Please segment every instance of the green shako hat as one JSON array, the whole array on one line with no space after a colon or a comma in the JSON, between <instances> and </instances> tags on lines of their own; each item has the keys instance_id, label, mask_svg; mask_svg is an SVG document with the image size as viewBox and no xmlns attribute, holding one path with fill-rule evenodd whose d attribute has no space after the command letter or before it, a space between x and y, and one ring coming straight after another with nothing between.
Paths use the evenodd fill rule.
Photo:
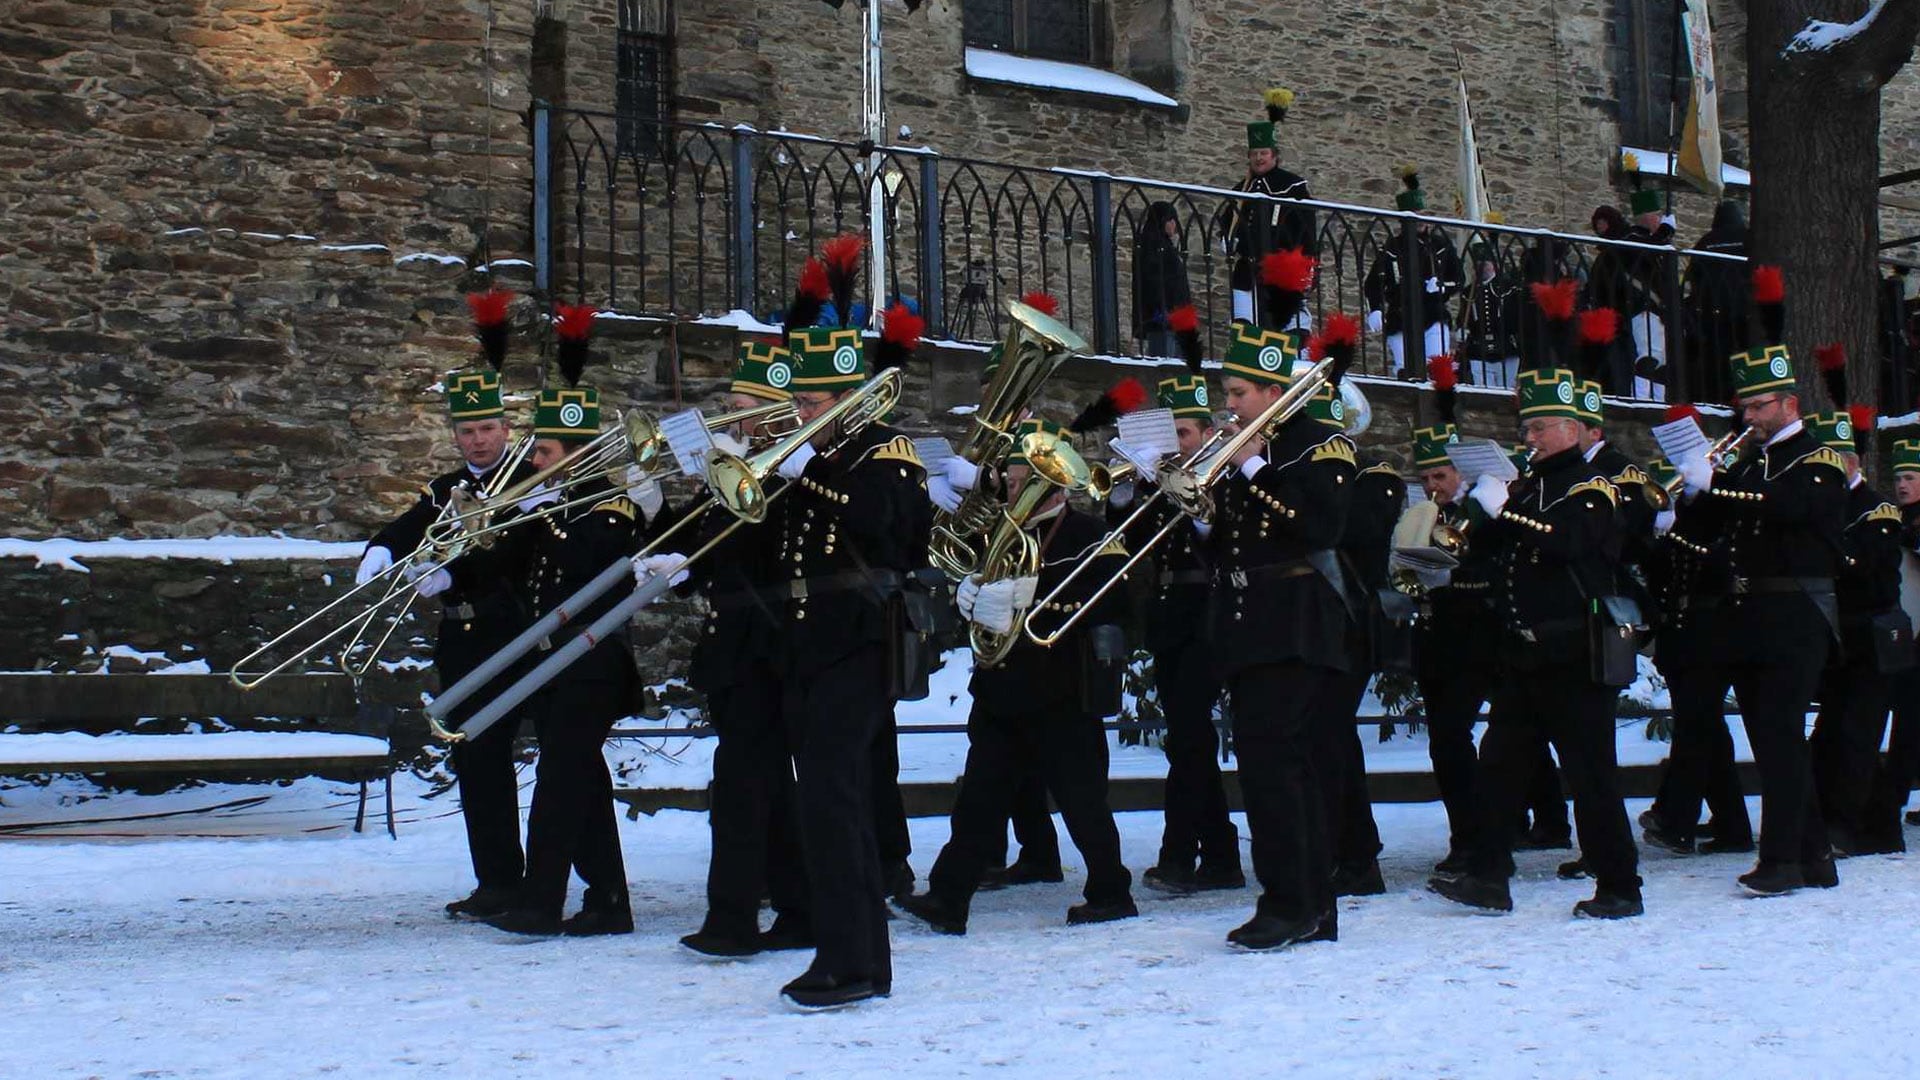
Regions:
<instances>
[{"instance_id":1,"label":"green shako hat","mask_svg":"<svg viewBox=\"0 0 1920 1080\"><path fill-rule=\"evenodd\" d=\"M1284 386L1290 383L1294 363L1299 357L1298 338L1286 332L1264 329L1243 321L1233 323L1234 336L1227 349L1222 365L1223 375L1243 378L1254 382Z\"/></svg>"},{"instance_id":2,"label":"green shako hat","mask_svg":"<svg viewBox=\"0 0 1920 1080\"><path fill-rule=\"evenodd\" d=\"M1007 459L1007 464L1031 464L1020 448L1026 436L1038 433L1050 434L1063 441L1070 441L1070 434L1066 427L1046 419L1037 417L1031 417L1017 424L1014 433L1014 450Z\"/></svg>"},{"instance_id":3,"label":"green shako hat","mask_svg":"<svg viewBox=\"0 0 1920 1080\"><path fill-rule=\"evenodd\" d=\"M792 390L840 392L857 388L867 381L864 342L860 329L853 327L821 327L792 330L787 337L793 363Z\"/></svg>"},{"instance_id":4,"label":"green shako hat","mask_svg":"<svg viewBox=\"0 0 1920 1080\"><path fill-rule=\"evenodd\" d=\"M1417 166L1407 162L1395 168L1394 173L1403 183L1404 189L1395 195L1395 208L1401 211L1417 211L1426 209L1425 194L1420 184L1420 180Z\"/></svg>"},{"instance_id":5,"label":"green shako hat","mask_svg":"<svg viewBox=\"0 0 1920 1080\"><path fill-rule=\"evenodd\" d=\"M1413 433L1413 448L1414 464L1417 469L1430 469L1451 464L1448 448L1461 440L1457 428L1452 422L1416 429Z\"/></svg>"},{"instance_id":6,"label":"green shako hat","mask_svg":"<svg viewBox=\"0 0 1920 1080\"><path fill-rule=\"evenodd\" d=\"M1346 405L1331 382L1327 382L1308 400L1301 410L1306 416L1332 427L1344 429L1346 420L1345 411ZM1302 375L1313 367L1313 361L1303 357L1296 362L1292 376Z\"/></svg>"},{"instance_id":7,"label":"green shako hat","mask_svg":"<svg viewBox=\"0 0 1920 1080\"><path fill-rule=\"evenodd\" d=\"M1849 414L1845 409L1825 412L1815 412L1804 416L1804 425L1809 435L1823 446L1845 453L1855 452L1853 423Z\"/></svg>"},{"instance_id":8,"label":"green shako hat","mask_svg":"<svg viewBox=\"0 0 1920 1080\"><path fill-rule=\"evenodd\" d=\"M1792 356L1782 342L1784 329L1784 282L1780 267L1763 265L1755 267L1752 273L1752 296L1764 333L1764 341L1730 358L1736 398L1745 398L1777 392L1791 392L1797 389Z\"/></svg>"},{"instance_id":9,"label":"green shako hat","mask_svg":"<svg viewBox=\"0 0 1920 1080\"><path fill-rule=\"evenodd\" d=\"M534 415L534 435L539 438L576 439L592 439L600 433L600 405L597 391L590 387L553 387L541 390L536 399Z\"/></svg>"},{"instance_id":10,"label":"green shako hat","mask_svg":"<svg viewBox=\"0 0 1920 1080\"><path fill-rule=\"evenodd\" d=\"M1578 402L1579 397L1577 381L1573 373L1563 368L1537 368L1519 371L1516 380L1519 420L1524 421L1536 417L1562 417L1578 420L1583 419Z\"/></svg>"},{"instance_id":11,"label":"green shako hat","mask_svg":"<svg viewBox=\"0 0 1920 1080\"><path fill-rule=\"evenodd\" d=\"M1892 468L1894 472L1911 472L1920 473L1920 438L1901 438L1892 442Z\"/></svg>"},{"instance_id":12,"label":"green shako hat","mask_svg":"<svg viewBox=\"0 0 1920 1080\"><path fill-rule=\"evenodd\" d=\"M1599 381L1592 379L1581 379L1576 382L1576 398L1575 405L1582 423L1594 427L1602 426L1604 422L1604 412L1602 387Z\"/></svg>"},{"instance_id":13,"label":"green shako hat","mask_svg":"<svg viewBox=\"0 0 1920 1080\"><path fill-rule=\"evenodd\" d=\"M501 391L501 380L498 371L470 370L456 373L447 380L446 389L449 418L455 422L502 418L505 414Z\"/></svg>"},{"instance_id":14,"label":"green shako hat","mask_svg":"<svg viewBox=\"0 0 1920 1080\"><path fill-rule=\"evenodd\" d=\"M794 371L791 354L785 347L762 341L743 341L738 348L736 365L729 388L730 392L777 402L790 400Z\"/></svg>"},{"instance_id":15,"label":"green shako hat","mask_svg":"<svg viewBox=\"0 0 1920 1080\"><path fill-rule=\"evenodd\" d=\"M1268 120L1247 124L1247 144L1249 149L1265 148L1277 150L1277 127L1284 119L1287 111L1292 105L1295 95L1289 88L1273 87L1264 91L1263 98Z\"/></svg>"},{"instance_id":16,"label":"green shako hat","mask_svg":"<svg viewBox=\"0 0 1920 1080\"><path fill-rule=\"evenodd\" d=\"M1195 419L1211 424L1213 420L1208 389L1204 377L1199 375L1185 375L1161 380L1157 383L1157 399L1160 407L1170 409L1176 419L1182 418Z\"/></svg>"},{"instance_id":17,"label":"green shako hat","mask_svg":"<svg viewBox=\"0 0 1920 1080\"><path fill-rule=\"evenodd\" d=\"M1642 214L1660 212L1663 204L1662 194L1659 190L1649 189L1637 189L1630 192L1629 205L1631 215L1638 216Z\"/></svg>"}]
</instances>

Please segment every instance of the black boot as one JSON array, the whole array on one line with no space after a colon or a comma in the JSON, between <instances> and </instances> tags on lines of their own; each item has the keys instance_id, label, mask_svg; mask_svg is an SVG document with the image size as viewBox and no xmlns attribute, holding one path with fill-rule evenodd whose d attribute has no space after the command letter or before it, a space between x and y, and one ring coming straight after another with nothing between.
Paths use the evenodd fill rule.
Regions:
<instances>
[{"instance_id":1,"label":"black boot","mask_svg":"<svg viewBox=\"0 0 1920 1080\"><path fill-rule=\"evenodd\" d=\"M756 955L765 947L762 943L762 936L757 931L751 934L741 935L716 932L703 927L700 931L682 937L678 940L684 947L703 956L721 959L739 959Z\"/></svg>"},{"instance_id":2,"label":"black boot","mask_svg":"<svg viewBox=\"0 0 1920 1080\"><path fill-rule=\"evenodd\" d=\"M1136 917L1138 913L1137 907L1131 896L1124 896L1117 900L1095 903L1091 901L1071 906L1067 913L1067 925L1086 925L1116 921Z\"/></svg>"},{"instance_id":3,"label":"black boot","mask_svg":"<svg viewBox=\"0 0 1920 1080\"><path fill-rule=\"evenodd\" d=\"M901 859L888 866L883 868L883 878L884 896L895 897L912 894L915 882L915 874L907 860Z\"/></svg>"},{"instance_id":4,"label":"black boot","mask_svg":"<svg viewBox=\"0 0 1920 1080\"><path fill-rule=\"evenodd\" d=\"M1227 935L1228 944L1245 951L1266 951L1312 942L1337 940L1337 911L1330 910L1301 919L1288 919L1275 915L1259 914Z\"/></svg>"},{"instance_id":5,"label":"black boot","mask_svg":"<svg viewBox=\"0 0 1920 1080\"><path fill-rule=\"evenodd\" d=\"M1432 868L1435 876L1448 877L1457 877L1470 872L1469 855L1457 849L1450 849L1449 854Z\"/></svg>"},{"instance_id":6,"label":"black boot","mask_svg":"<svg viewBox=\"0 0 1920 1080\"><path fill-rule=\"evenodd\" d=\"M1513 850L1551 850L1570 849L1572 845L1571 833L1539 825L1535 825L1513 843Z\"/></svg>"},{"instance_id":7,"label":"black boot","mask_svg":"<svg viewBox=\"0 0 1920 1080\"><path fill-rule=\"evenodd\" d=\"M1179 864L1163 864L1147 868L1142 875L1142 883L1149 889L1173 895L1187 895L1197 891L1194 871Z\"/></svg>"},{"instance_id":8,"label":"black boot","mask_svg":"<svg viewBox=\"0 0 1920 1080\"><path fill-rule=\"evenodd\" d=\"M1436 877L1430 879L1428 886L1430 890L1447 899L1463 905L1491 912L1511 912L1513 907L1509 885L1506 881L1483 878L1470 873L1456 878Z\"/></svg>"},{"instance_id":9,"label":"black boot","mask_svg":"<svg viewBox=\"0 0 1920 1080\"><path fill-rule=\"evenodd\" d=\"M1907 811L1904 817L1905 823L1909 825L1920 826L1920 810Z\"/></svg>"},{"instance_id":10,"label":"black boot","mask_svg":"<svg viewBox=\"0 0 1920 1080\"><path fill-rule=\"evenodd\" d=\"M1819 859L1801 862L1801 872L1804 883L1809 887L1826 889L1835 888L1839 883L1835 861L1831 856Z\"/></svg>"},{"instance_id":11,"label":"black boot","mask_svg":"<svg viewBox=\"0 0 1920 1080\"><path fill-rule=\"evenodd\" d=\"M1371 860L1365 864L1356 866L1343 866L1336 868L1331 879L1335 897L1380 895L1387 892L1377 859Z\"/></svg>"},{"instance_id":12,"label":"black boot","mask_svg":"<svg viewBox=\"0 0 1920 1080\"><path fill-rule=\"evenodd\" d=\"M1806 882L1799 863L1762 859L1752 871L1739 877L1738 882L1751 896L1770 897L1788 894L1804 886Z\"/></svg>"},{"instance_id":13,"label":"black boot","mask_svg":"<svg viewBox=\"0 0 1920 1080\"><path fill-rule=\"evenodd\" d=\"M808 1009L828 1009L848 1006L868 999L889 996L890 985L880 986L867 978L838 976L809 971L785 985L780 993L796 1006Z\"/></svg>"},{"instance_id":14,"label":"black boot","mask_svg":"<svg viewBox=\"0 0 1920 1080\"><path fill-rule=\"evenodd\" d=\"M1620 919L1642 915L1645 909L1639 895L1629 896L1598 889L1593 898L1576 903L1572 912L1576 917L1596 919Z\"/></svg>"},{"instance_id":15,"label":"black boot","mask_svg":"<svg viewBox=\"0 0 1920 1080\"><path fill-rule=\"evenodd\" d=\"M1700 843L1698 849L1700 854L1752 853L1756 848L1750 833L1744 837L1726 838L1712 837Z\"/></svg>"},{"instance_id":16,"label":"black boot","mask_svg":"<svg viewBox=\"0 0 1920 1080\"><path fill-rule=\"evenodd\" d=\"M1557 877L1563 880L1580 880L1591 876L1590 870L1583 857L1561 863L1556 870Z\"/></svg>"},{"instance_id":17,"label":"black boot","mask_svg":"<svg viewBox=\"0 0 1920 1080\"><path fill-rule=\"evenodd\" d=\"M925 923L938 933L959 936L966 934L967 912L933 893L895 896L893 902L901 910Z\"/></svg>"},{"instance_id":18,"label":"black boot","mask_svg":"<svg viewBox=\"0 0 1920 1080\"><path fill-rule=\"evenodd\" d=\"M633 932L634 925L630 909L625 904L615 907L585 908L562 924L561 932L568 936L600 936L629 934Z\"/></svg>"},{"instance_id":19,"label":"black boot","mask_svg":"<svg viewBox=\"0 0 1920 1080\"><path fill-rule=\"evenodd\" d=\"M481 886L473 891L468 897L445 904L445 910L449 917L483 921L503 915L511 909L517 896L517 889L509 887Z\"/></svg>"},{"instance_id":20,"label":"black boot","mask_svg":"<svg viewBox=\"0 0 1920 1080\"><path fill-rule=\"evenodd\" d=\"M555 936L561 934L563 925L559 914L526 908L514 908L496 917L485 920L486 924L500 930L527 936Z\"/></svg>"},{"instance_id":21,"label":"black boot","mask_svg":"<svg viewBox=\"0 0 1920 1080\"><path fill-rule=\"evenodd\" d=\"M1648 844L1676 854L1691 855L1696 853L1696 840L1693 835L1670 829L1656 821L1649 823L1645 819L1648 815L1642 814L1643 839Z\"/></svg>"},{"instance_id":22,"label":"black boot","mask_svg":"<svg viewBox=\"0 0 1920 1080\"><path fill-rule=\"evenodd\" d=\"M1058 883L1064 880L1062 868L1056 863L1049 866L1038 865L1027 860L1024 855L1007 867L990 869L983 872L979 886L982 891L992 891L1012 886L1040 883Z\"/></svg>"},{"instance_id":23,"label":"black boot","mask_svg":"<svg viewBox=\"0 0 1920 1080\"><path fill-rule=\"evenodd\" d=\"M808 919L798 916L782 914L776 917L771 927L757 937L760 948L765 951L783 951L815 948L815 939Z\"/></svg>"},{"instance_id":24,"label":"black boot","mask_svg":"<svg viewBox=\"0 0 1920 1080\"><path fill-rule=\"evenodd\" d=\"M1246 878L1239 863L1208 863L1203 861L1193 876L1193 887L1195 891L1215 891L1240 889L1246 886Z\"/></svg>"}]
</instances>

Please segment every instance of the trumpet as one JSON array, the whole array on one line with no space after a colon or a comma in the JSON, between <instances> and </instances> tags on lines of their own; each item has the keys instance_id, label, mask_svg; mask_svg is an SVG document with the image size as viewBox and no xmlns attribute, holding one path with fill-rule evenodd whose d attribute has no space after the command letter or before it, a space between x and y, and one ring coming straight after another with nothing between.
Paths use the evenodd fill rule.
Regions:
<instances>
[{"instance_id":1,"label":"trumpet","mask_svg":"<svg viewBox=\"0 0 1920 1080\"><path fill-rule=\"evenodd\" d=\"M1085 340L1058 321L1018 301L1006 302L1011 326L1002 344L1002 361L972 418L974 422L956 454L975 466L1001 461L1013 450L1015 430L1038 387L1070 356L1088 350ZM956 582L977 571L984 564L984 549L1003 514L1001 502L981 486L968 491L954 512L939 511L935 516L929 546L930 561Z\"/></svg>"},{"instance_id":2,"label":"trumpet","mask_svg":"<svg viewBox=\"0 0 1920 1080\"><path fill-rule=\"evenodd\" d=\"M1164 497L1172 501L1180 512L1137 548L1072 615L1050 631L1043 631L1035 625L1035 616L1047 610L1094 560L1083 561L1030 609L1022 630L1037 645L1047 648L1060 641L1083 617L1186 518L1207 523L1214 514L1213 487L1233 468L1231 460L1256 439L1267 437L1304 408L1332 377L1333 360L1329 357L1296 377L1286 391L1238 432L1228 437L1220 430L1185 460L1163 466L1155 480L1159 489L1107 536L1123 535ZM1349 410L1349 425L1355 421L1355 410Z\"/></svg>"},{"instance_id":3,"label":"trumpet","mask_svg":"<svg viewBox=\"0 0 1920 1080\"><path fill-rule=\"evenodd\" d=\"M1039 575L1041 557L1038 542L1025 530L1029 520L1056 492L1087 490L1091 472L1081 456L1064 440L1045 432L1035 432L1023 437L1019 448L1033 470L1004 514L987 547L980 576L984 583ZM1002 634L973 623L968 630L976 668L996 666L1005 659L1023 632L1019 625Z\"/></svg>"},{"instance_id":4,"label":"trumpet","mask_svg":"<svg viewBox=\"0 0 1920 1080\"><path fill-rule=\"evenodd\" d=\"M1138 472L1138 467L1128 460L1109 465L1099 464L1090 464L1086 490L1094 499L1103 501L1109 498L1116 485L1134 480Z\"/></svg>"},{"instance_id":5,"label":"trumpet","mask_svg":"<svg viewBox=\"0 0 1920 1080\"><path fill-rule=\"evenodd\" d=\"M710 496L637 553L616 559L594 579L429 703L424 710L433 736L451 743L477 737L596 645L616 632L640 610L669 590L670 575L655 576L568 641L454 731L444 725L453 710L622 581L631 578L633 565L656 552L718 504L732 513L735 519L687 556L684 566L690 566L716 549L739 527L764 521L768 507L791 486L768 493L764 487L783 462L807 444L837 429L838 434L824 453L833 454L873 422L878 422L897 406L905 383L902 369L891 368L850 392L811 421L803 423L763 450L744 458L716 449L709 451L705 469Z\"/></svg>"},{"instance_id":6,"label":"trumpet","mask_svg":"<svg viewBox=\"0 0 1920 1080\"><path fill-rule=\"evenodd\" d=\"M1755 433L1753 427L1729 430L1710 446L1705 455L1713 471L1723 471L1730 467L1747 447ZM1656 512L1670 509L1674 500L1680 493L1684 485L1682 478L1677 475L1660 485L1651 485L1646 488L1648 498Z\"/></svg>"}]
</instances>

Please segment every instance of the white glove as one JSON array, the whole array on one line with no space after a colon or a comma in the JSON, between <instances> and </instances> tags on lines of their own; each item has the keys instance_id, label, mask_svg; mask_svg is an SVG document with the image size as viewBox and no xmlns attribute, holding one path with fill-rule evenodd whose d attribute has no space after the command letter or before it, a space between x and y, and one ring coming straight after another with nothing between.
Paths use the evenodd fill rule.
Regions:
<instances>
[{"instance_id":1,"label":"white glove","mask_svg":"<svg viewBox=\"0 0 1920 1080\"><path fill-rule=\"evenodd\" d=\"M745 443L724 432L716 432L711 435L713 447L728 454L738 457L744 457L748 452L748 448Z\"/></svg>"},{"instance_id":2,"label":"white glove","mask_svg":"<svg viewBox=\"0 0 1920 1080\"><path fill-rule=\"evenodd\" d=\"M393 562L392 552L384 546L372 545L365 552L356 572L355 585L364 584L392 566Z\"/></svg>"},{"instance_id":3,"label":"white glove","mask_svg":"<svg viewBox=\"0 0 1920 1080\"><path fill-rule=\"evenodd\" d=\"M688 579L689 573L685 568L688 559L683 555L676 552L647 556L634 561L633 568L636 584L643 586L651 579L667 575L669 587L680 585Z\"/></svg>"},{"instance_id":4,"label":"white glove","mask_svg":"<svg viewBox=\"0 0 1920 1080\"><path fill-rule=\"evenodd\" d=\"M956 587L955 596L956 605L963 618L972 619L982 584L978 574L965 577Z\"/></svg>"},{"instance_id":5,"label":"white glove","mask_svg":"<svg viewBox=\"0 0 1920 1080\"><path fill-rule=\"evenodd\" d=\"M1024 576L1012 580L1015 587L1014 596L1014 606L1017 611L1024 612L1032 606L1037 592L1038 576Z\"/></svg>"},{"instance_id":6,"label":"white glove","mask_svg":"<svg viewBox=\"0 0 1920 1080\"><path fill-rule=\"evenodd\" d=\"M522 513L530 513L545 504L560 500L560 489L544 485L532 494L516 503L517 509Z\"/></svg>"},{"instance_id":7,"label":"white glove","mask_svg":"<svg viewBox=\"0 0 1920 1080\"><path fill-rule=\"evenodd\" d=\"M1668 213L1663 215L1659 220L1660 224L1669 228L1677 228L1677 221L1675 215Z\"/></svg>"},{"instance_id":8,"label":"white glove","mask_svg":"<svg viewBox=\"0 0 1920 1080\"><path fill-rule=\"evenodd\" d=\"M1382 331L1384 323L1383 313L1378 310L1368 311L1365 317L1365 329L1371 333L1378 333Z\"/></svg>"},{"instance_id":9,"label":"white glove","mask_svg":"<svg viewBox=\"0 0 1920 1080\"><path fill-rule=\"evenodd\" d=\"M1441 292L1441 287L1437 277L1428 277L1424 283L1425 292L1429 294L1435 294Z\"/></svg>"},{"instance_id":10,"label":"white glove","mask_svg":"<svg viewBox=\"0 0 1920 1080\"><path fill-rule=\"evenodd\" d=\"M1508 499L1508 486L1507 482L1491 475L1480 477L1469 494L1490 517L1498 517Z\"/></svg>"},{"instance_id":11,"label":"white glove","mask_svg":"<svg viewBox=\"0 0 1920 1080\"><path fill-rule=\"evenodd\" d=\"M928 479L929 496L934 505L945 512L952 513L958 509L962 501L960 493L955 490L944 475L935 475Z\"/></svg>"},{"instance_id":12,"label":"white glove","mask_svg":"<svg viewBox=\"0 0 1920 1080\"><path fill-rule=\"evenodd\" d=\"M1108 499L1109 505L1115 508L1124 508L1132 503L1135 493L1135 482L1131 480L1126 480L1115 483L1109 493Z\"/></svg>"},{"instance_id":13,"label":"white glove","mask_svg":"<svg viewBox=\"0 0 1920 1080\"><path fill-rule=\"evenodd\" d=\"M454 585L450 572L443 568L434 568L430 571L416 576L409 574L413 581L413 586L418 595L424 598L430 598L446 591Z\"/></svg>"},{"instance_id":14,"label":"white glove","mask_svg":"<svg viewBox=\"0 0 1920 1080\"><path fill-rule=\"evenodd\" d=\"M962 457L956 455L945 460L944 466L945 476L949 484L957 491L964 492L972 490L978 484L979 467Z\"/></svg>"},{"instance_id":15,"label":"white glove","mask_svg":"<svg viewBox=\"0 0 1920 1080\"><path fill-rule=\"evenodd\" d=\"M1676 515L1672 509L1668 509L1657 512L1654 521L1654 530L1657 536L1669 532L1675 523Z\"/></svg>"},{"instance_id":16,"label":"white glove","mask_svg":"<svg viewBox=\"0 0 1920 1080\"><path fill-rule=\"evenodd\" d=\"M1205 539L1210 536L1213 527L1210 522L1199 521L1197 520L1193 522L1193 529L1200 538Z\"/></svg>"},{"instance_id":17,"label":"white glove","mask_svg":"<svg viewBox=\"0 0 1920 1080\"><path fill-rule=\"evenodd\" d=\"M783 461L778 468L779 475L790 480L796 480L800 478L807 466L818 455L811 444L803 444L800 448Z\"/></svg>"},{"instance_id":18,"label":"white glove","mask_svg":"<svg viewBox=\"0 0 1920 1080\"><path fill-rule=\"evenodd\" d=\"M659 482L637 465L628 465L626 473L627 495L642 511L646 520L650 521L657 517L664 505L664 495Z\"/></svg>"},{"instance_id":19,"label":"white glove","mask_svg":"<svg viewBox=\"0 0 1920 1080\"><path fill-rule=\"evenodd\" d=\"M1690 495L1711 490L1713 477L1711 463L1702 455L1679 463L1675 466L1682 478L1685 492Z\"/></svg>"},{"instance_id":20,"label":"white glove","mask_svg":"<svg viewBox=\"0 0 1920 1080\"><path fill-rule=\"evenodd\" d=\"M1004 634L1010 631L1014 625L1019 582L1013 578L981 585L970 616L971 621L991 631Z\"/></svg>"}]
</instances>

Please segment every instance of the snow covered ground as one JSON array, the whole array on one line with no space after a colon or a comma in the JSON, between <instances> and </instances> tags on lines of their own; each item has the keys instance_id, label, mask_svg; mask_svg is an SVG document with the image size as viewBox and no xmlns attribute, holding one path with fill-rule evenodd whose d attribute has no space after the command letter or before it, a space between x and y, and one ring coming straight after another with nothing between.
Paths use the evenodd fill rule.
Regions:
<instances>
[{"instance_id":1,"label":"snow covered ground","mask_svg":"<svg viewBox=\"0 0 1920 1080\"><path fill-rule=\"evenodd\" d=\"M0 1077L567 1076L1271 1076L1729 1076L1911 1075L1920 965L1915 864L1893 856L1842 863L1842 888L1762 902L1733 895L1745 859L1646 856L1648 916L1618 924L1573 922L1568 911L1588 889L1552 878L1559 852L1525 856L1512 917L1476 917L1424 893L1425 870L1446 846L1438 805L1380 806L1389 895L1343 902L1341 942L1271 956L1228 953L1222 936L1249 913L1251 891L1175 900L1141 890L1142 919L1082 930L1061 925L1084 875L1072 864L1067 883L982 894L967 938L939 938L907 920L894 923L895 997L844 1013L798 1016L780 1005L776 989L805 966L805 954L776 954L730 965L698 962L674 943L701 919L708 830L703 815L673 812L621 824L639 929L631 938L530 941L446 919L438 908L469 885L461 828L449 798L421 800L422 784L404 777L400 839L345 833L350 789L310 779L288 787L210 788L153 797L111 796L72 806L72 793L10 791L0 822L124 815L267 797L217 812L0 838ZM1121 815L1124 854L1136 873L1154 858L1158 814ZM915 865L923 876L947 831L943 819L914 821ZM141 835L215 833L244 819L247 839Z\"/></svg>"}]
</instances>

